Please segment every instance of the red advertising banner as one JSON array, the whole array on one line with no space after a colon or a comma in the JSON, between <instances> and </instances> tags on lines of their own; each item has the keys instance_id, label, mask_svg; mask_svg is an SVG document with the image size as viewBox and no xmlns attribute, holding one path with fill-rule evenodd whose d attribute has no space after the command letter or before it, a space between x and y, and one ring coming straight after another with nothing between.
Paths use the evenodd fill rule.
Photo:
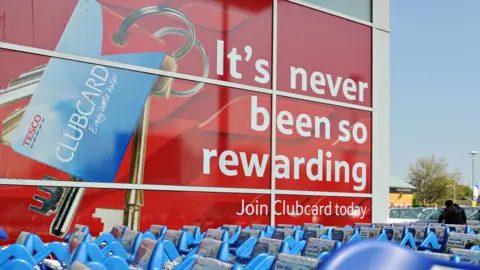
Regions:
<instances>
[{"instance_id":1,"label":"red advertising banner","mask_svg":"<svg viewBox=\"0 0 480 270\"><path fill-rule=\"evenodd\" d=\"M269 209L270 195L252 194L215 193L191 192L142 191L144 197L143 206L141 210L140 229L143 233L152 225L165 225L172 229L179 229L185 225L194 225L202 227L202 232L208 228L215 228L227 224L237 224L245 227L254 224L269 224L269 213L260 213L242 214L242 205L254 202L263 205L263 209ZM33 232L41 237L44 241L55 240L59 239L50 234L53 216L45 216L29 210L29 206L40 207L40 203L32 200L33 195L39 192L36 187L20 186L0 186L0 204L9 207L0 211L1 226L8 234L13 242L21 231ZM123 222L126 190L108 189L92 189L87 190L77 213L72 221L72 225L77 224L88 225L92 235L98 235L103 232L110 231L112 227Z\"/></svg>"},{"instance_id":2,"label":"red advertising banner","mask_svg":"<svg viewBox=\"0 0 480 270\"><path fill-rule=\"evenodd\" d=\"M270 195L260 194L245 194L190 192L142 191L144 200L141 210L140 231L145 231L152 225L165 225L170 229L179 229L183 226L196 225L203 229L220 227L224 224L236 224L245 227L255 224L268 224L271 212L270 203ZM277 224L293 224L316 223L331 226L341 226L345 224L366 223L371 222L371 199L365 198L347 198L291 195L276 195L275 212ZM39 215L28 209L32 207L40 207L39 203L29 199L38 192L37 187L19 186L0 186L0 203L10 207L0 212L2 226L14 241L21 231L33 232L41 237L44 241L59 240L51 235L51 228L52 216ZM110 230L115 225L123 223L126 190L88 188L72 224L87 224L92 235L97 235Z\"/></svg>"},{"instance_id":3,"label":"red advertising banner","mask_svg":"<svg viewBox=\"0 0 480 270\"><path fill-rule=\"evenodd\" d=\"M243 1L239 0L173 0L142 0L138 1L120 0L95 1L101 8L101 21L97 26L91 21L97 11L91 9L93 5L88 6L91 13L86 17L82 17L77 23L89 28L89 35L98 34L102 36L102 55L109 55L118 53L149 52L170 52L178 67L167 70L186 74L206 77L221 80L270 88L271 84L272 0ZM0 7L0 26L0 41L16 44L92 57L88 52L77 50L75 44L64 46L58 46L59 41L73 28L72 15L81 11L76 4L85 0L46 0L41 2L20 0L21 1L3 1ZM130 25L134 11L142 11L159 5L163 7L137 19ZM115 41L114 36L119 32L125 36L126 43ZM89 37L78 35L78 42L83 43L88 42ZM193 33L195 38L188 41L188 36Z\"/></svg>"},{"instance_id":4,"label":"red advertising banner","mask_svg":"<svg viewBox=\"0 0 480 270\"><path fill-rule=\"evenodd\" d=\"M343 225L371 221L371 200L357 197L336 197L334 193L370 194L372 189L372 112L285 97L292 94L371 107L371 28L282 0L278 6L278 89L284 93L276 98L276 116L272 115L271 81L272 39L272 1L216 0L140 0L136 1L118 0L85 1L46 0L40 1L3 1L0 6L0 41L99 59L99 65L10 50L0 50L0 162L0 178L13 180L0 188L0 203L10 206L0 213L0 224L13 238L22 230L31 231L48 240L51 235L61 236L75 223L87 224L94 235L107 230L116 222L123 223L126 191L118 189L44 188L17 186L17 179L52 180L112 184L125 183L175 186L192 190L208 188L257 189L248 194L231 190L227 193L174 191L144 191L144 201L141 205L140 230L146 230L151 224L160 224L177 229L184 225L198 225L205 229L231 223L246 226L255 223L268 224L274 209L277 223L321 223L325 225ZM166 77L108 66L105 61L206 77L219 81L209 84ZM274 207L270 206L270 195L260 194L271 188L272 175L279 190L327 192L329 196L277 195ZM67 196L78 198L76 206L64 206ZM272 142L272 121L276 121L276 143ZM58 233L51 230L58 222L66 226ZM226 81L240 83L234 87L219 86ZM58 220L67 212L72 218L68 220Z\"/></svg>"},{"instance_id":5,"label":"red advertising banner","mask_svg":"<svg viewBox=\"0 0 480 270\"><path fill-rule=\"evenodd\" d=\"M145 159L144 184L229 187L236 188L270 188L270 164L271 130L258 131L251 129L252 106L260 106L270 112L271 100L270 95L212 85L204 85L199 93L189 98L151 99L149 123ZM68 175L15 152L8 145L8 140L14 131L9 130L18 119L11 120L12 113L27 104L27 99L0 107L0 117L7 121L3 123L4 146L0 147L0 156L4 161L4 165L0 169L0 177L8 178L41 179L46 175L63 180L68 179ZM0 85L7 86L10 81L22 74L21 70L29 70L48 61L48 58L9 51L0 52L7 61L0 63L0 69L18 72L11 77L0 76ZM115 179L115 183L128 183L132 148L129 144ZM179 89L191 87L197 83L175 80L172 87Z\"/></svg>"},{"instance_id":6,"label":"red advertising banner","mask_svg":"<svg viewBox=\"0 0 480 270\"><path fill-rule=\"evenodd\" d=\"M344 102L359 105L372 106L372 31L371 27L349 21L345 19L304 7L284 0L280 0L278 6L278 77L277 89L284 91L319 98Z\"/></svg>"},{"instance_id":7,"label":"red advertising banner","mask_svg":"<svg viewBox=\"0 0 480 270\"><path fill-rule=\"evenodd\" d=\"M168 99L152 98L145 161L144 184L150 184L247 188L270 188L271 108L271 99L269 95L213 85L205 85L199 93L188 99ZM277 102L277 140L276 175L279 189L371 193L371 112L362 111L289 98L278 97ZM46 175L59 179L68 179L67 175L19 154L6 145L0 148L0 153L5 165L0 168L0 176L6 178L42 179ZM25 70L31 69L47 58L12 52L3 51L3 58L10 60L0 64L0 68L14 71ZM0 116L5 119L3 135L5 143L12 132L7 130L15 120L9 118L14 110L26 105L26 100L4 106L0 111ZM114 182L128 183L132 148L128 147ZM173 87L189 87L190 82L175 80ZM11 79L3 77L0 83L7 85Z\"/></svg>"},{"instance_id":8,"label":"red advertising banner","mask_svg":"<svg viewBox=\"0 0 480 270\"><path fill-rule=\"evenodd\" d=\"M371 151L372 145L371 130L371 112L363 111L283 97L277 97L277 106L276 168L277 189L339 192L371 193Z\"/></svg>"},{"instance_id":9,"label":"red advertising banner","mask_svg":"<svg viewBox=\"0 0 480 270\"><path fill-rule=\"evenodd\" d=\"M326 197L298 195L276 195L275 210L277 214L275 219L277 224L297 224L314 223L329 226L343 226L344 224L367 223L371 223L371 198L335 197Z\"/></svg>"}]
</instances>

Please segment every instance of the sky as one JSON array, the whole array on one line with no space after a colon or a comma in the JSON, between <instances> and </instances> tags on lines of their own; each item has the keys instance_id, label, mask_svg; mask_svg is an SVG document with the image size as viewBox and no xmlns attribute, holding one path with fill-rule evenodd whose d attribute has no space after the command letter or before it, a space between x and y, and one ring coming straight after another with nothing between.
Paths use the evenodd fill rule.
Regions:
<instances>
[{"instance_id":1,"label":"sky","mask_svg":"<svg viewBox=\"0 0 480 270\"><path fill-rule=\"evenodd\" d=\"M472 183L472 161L469 152L473 150L480 151L480 15L480 0L463 0L459 1L445 0L391 0L391 111L391 173L407 180L409 164L414 163L417 158L434 154L445 157L449 163L452 171L458 168L463 174L462 184ZM480 181L480 154L476 163L476 181Z\"/></svg>"}]
</instances>

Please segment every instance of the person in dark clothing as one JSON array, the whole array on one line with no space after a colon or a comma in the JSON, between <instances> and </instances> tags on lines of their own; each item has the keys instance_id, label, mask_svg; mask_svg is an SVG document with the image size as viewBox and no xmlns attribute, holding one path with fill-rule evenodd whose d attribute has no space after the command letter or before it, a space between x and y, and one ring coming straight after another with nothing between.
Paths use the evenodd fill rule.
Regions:
<instances>
[{"instance_id":1,"label":"person in dark clothing","mask_svg":"<svg viewBox=\"0 0 480 270\"><path fill-rule=\"evenodd\" d=\"M444 203L446 207L443 212L440 216L438 222L439 223L445 222L445 224L454 224L465 225L467 222L467 218L464 209L459 206L458 204L454 204L452 200L448 200Z\"/></svg>"}]
</instances>

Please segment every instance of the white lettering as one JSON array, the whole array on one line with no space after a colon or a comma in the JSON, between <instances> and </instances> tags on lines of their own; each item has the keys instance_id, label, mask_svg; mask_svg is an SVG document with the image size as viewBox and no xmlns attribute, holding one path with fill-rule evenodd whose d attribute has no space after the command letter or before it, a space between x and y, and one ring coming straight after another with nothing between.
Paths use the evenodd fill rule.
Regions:
<instances>
[{"instance_id":1,"label":"white lettering","mask_svg":"<svg viewBox=\"0 0 480 270\"><path fill-rule=\"evenodd\" d=\"M238 158L235 152L227 150L227 151L222 152L222 153L219 158L220 159L219 163L220 169L224 175L230 176L234 176L238 175L238 171L235 169L231 169L227 168L227 166L231 166L235 167L238 166Z\"/></svg>"},{"instance_id":2,"label":"white lettering","mask_svg":"<svg viewBox=\"0 0 480 270\"><path fill-rule=\"evenodd\" d=\"M89 124L89 120L87 116L89 116L94 112L96 105L93 98L101 96L102 91L101 87L104 87L109 77L109 72L105 67L96 65L90 70L90 78L86 79L85 87L89 89L81 91L81 94L85 101L91 105L89 109L85 109L85 106L82 105L82 100L78 100L76 103L76 112L72 113L70 116L67 130L62 134L63 136L56 149L56 156L59 161L66 163L71 162L74 158L77 150L84 135L84 131L88 126L92 133L96 134L96 129L93 129Z\"/></svg>"},{"instance_id":3,"label":"white lettering","mask_svg":"<svg viewBox=\"0 0 480 270\"><path fill-rule=\"evenodd\" d=\"M241 79L242 78L242 74L237 71L237 62L242 60L242 57L238 54L237 53L237 49L235 48L233 48L229 54L227 56L230 61L230 72L231 76L237 79Z\"/></svg>"},{"instance_id":4,"label":"white lettering","mask_svg":"<svg viewBox=\"0 0 480 270\"><path fill-rule=\"evenodd\" d=\"M270 74L267 69L269 66L269 64L267 60L261 59L259 60L257 60L255 64L256 70L263 76L255 76L255 81L264 84L268 83L270 80Z\"/></svg>"},{"instance_id":5,"label":"white lettering","mask_svg":"<svg viewBox=\"0 0 480 270\"><path fill-rule=\"evenodd\" d=\"M224 75L224 65L223 61L224 51L224 41L222 40L217 40L217 75Z\"/></svg>"},{"instance_id":6,"label":"white lettering","mask_svg":"<svg viewBox=\"0 0 480 270\"><path fill-rule=\"evenodd\" d=\"M304 137L312 137L312 128L314 132L313 136L316 138L320 138L331 139L331 124L329 118L327 117L314 116L313 120L308 114L301 114L295 118L290 112L283 110L278 113L277 120L277 125L278 129L282 134L289 135L293 135L293 125L297 133ZM258 98L255 96L251 96L251 129L257 131L265 131L269 128L270 122L270 114L267 109L258 105Z\"/></svg>"},{"instance_id":7,"label":"white lettering","mask_svg":"<svg viewBox=\"0 0 480 270\"><path fill-rule=\"evenodd\" d=\"M270 124L270 115L266 108L258 106L257 96L252 96L251 99L251 129L257 131L263 131L267 130ZM259 117L263 119L263 121L258 121ZM261 126L258 122L262 122Z\"/></svg>"},{"instance_id":8,"label":"white lettering","mask_svg":"<svg viewBox=\"0 0 480 270\"><path fill-rule=\"evenodd\" d=\"M309 79L310 84L309 87L315 94L323 96L323 95L327 94L332 97L338 97L340 93L348 100L364 102L365 96L365 92L369 87L368 83L360 81L357 82L351 78L344 78L340 76L334 76L330 74L324 74L318 71L312 72L310 77L305 69L298 67L290 66L290 87L293 91L299 88L303 91L307 91L308 87L307 83Z\"/></svg>"},{"instance_id":9,"label":"white lettering","mask_svg":"<svg viewBox=\"0 0 480 270\"><path fill-rule=\"evenodd\" d=\"M366 164L359 162L353 164L353 167L349 162L342 160L334 160L332 152L321 150L317 150L317 156L313 158L308 159L297 157L290 158L284 155L276 155L274 158L274 167L273 173L276 179L287 179L300 180L304 174L308 180L320 183L324 181L329 182L333 181L337 183L350 183L351 177L354 183L353 188L356 191L363 191L366 187ZM247 177L254 177L259 178L264 177L270 156L267 154L260 155L256 153L248 154L244 152L236 152L229 150L218 153L217 150L203 149L203 174L209 175L211 172L213 158L215 158L219 155L217 165L221 173L227 176L236 176L241 175Z\"/></svg>"}]
</instances>

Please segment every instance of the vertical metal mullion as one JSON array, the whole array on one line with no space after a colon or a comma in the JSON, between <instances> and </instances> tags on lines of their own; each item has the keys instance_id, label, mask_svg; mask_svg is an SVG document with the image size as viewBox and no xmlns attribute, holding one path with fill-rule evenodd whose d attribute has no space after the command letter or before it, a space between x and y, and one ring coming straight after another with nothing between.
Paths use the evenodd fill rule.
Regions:
<instances>
[{"instance_id":1,"label":"vertical metal mullion","mask_svg":"<svg viewBox=\"0 0 480 270\"><path fill-rule=\"evenodd\" d=\"M389 5L389 1L377 0L373 0L372 3L372 105L372 163L371 167L372 175L372 222L383 222L388 219L389 191L388 181L383 181L390 177L390 110L390 76L389 72L390 58Z\"/></svg>"},{"instance_id":2,"label":"vertical metal mullion","mask_svg":"<svg viewBox=\"0 0 480 270\"><path fill-rule=\"evenodd\" d=\"M372 198L370 200L371 222L373 223L376 216L377 207L375 206L373 196L375 188L376 172L375 174L376 165L373 158L376 158L374 150L375 149L374 144L375 143L374 139L376 136L376 128L373 123L374 123L376 116L374 112L374 108L375 108L374 104L376 101L375 93L376 85L374 71L375 61L374 50L375 42L374 33L373 20L374 10L373 5L374 7L374 1L372 0L371 13L371 19L372 23L371 32L371 49L370 47L371 55L371 105L372 109L371 114L371 122L372 124L370 132L370 140L371 144L370 149L370 160L371 160L370 164L371 180L370 178L371 186L370 193L372 194Z\"/></svg>"},{"instance_id":3,"label":"vertical metal mullion","mask_svg":"<svg viewBox=\"0 0 480 270\"><path fill-rule=\"evenodd\" d=\"M272 0L272 54L272 88L273 92L272 94L271 117L271 153L270 157L271 163L271 190L270 213L270 225L275 225L275 195L276 191L275 182L276 178L275 171L276 143L276 123L277 119L276 110L277 98L276 94L277 88L277 35L278 31L277 27L278 11L278 0Z\"/></svg>"}]
</instances>

